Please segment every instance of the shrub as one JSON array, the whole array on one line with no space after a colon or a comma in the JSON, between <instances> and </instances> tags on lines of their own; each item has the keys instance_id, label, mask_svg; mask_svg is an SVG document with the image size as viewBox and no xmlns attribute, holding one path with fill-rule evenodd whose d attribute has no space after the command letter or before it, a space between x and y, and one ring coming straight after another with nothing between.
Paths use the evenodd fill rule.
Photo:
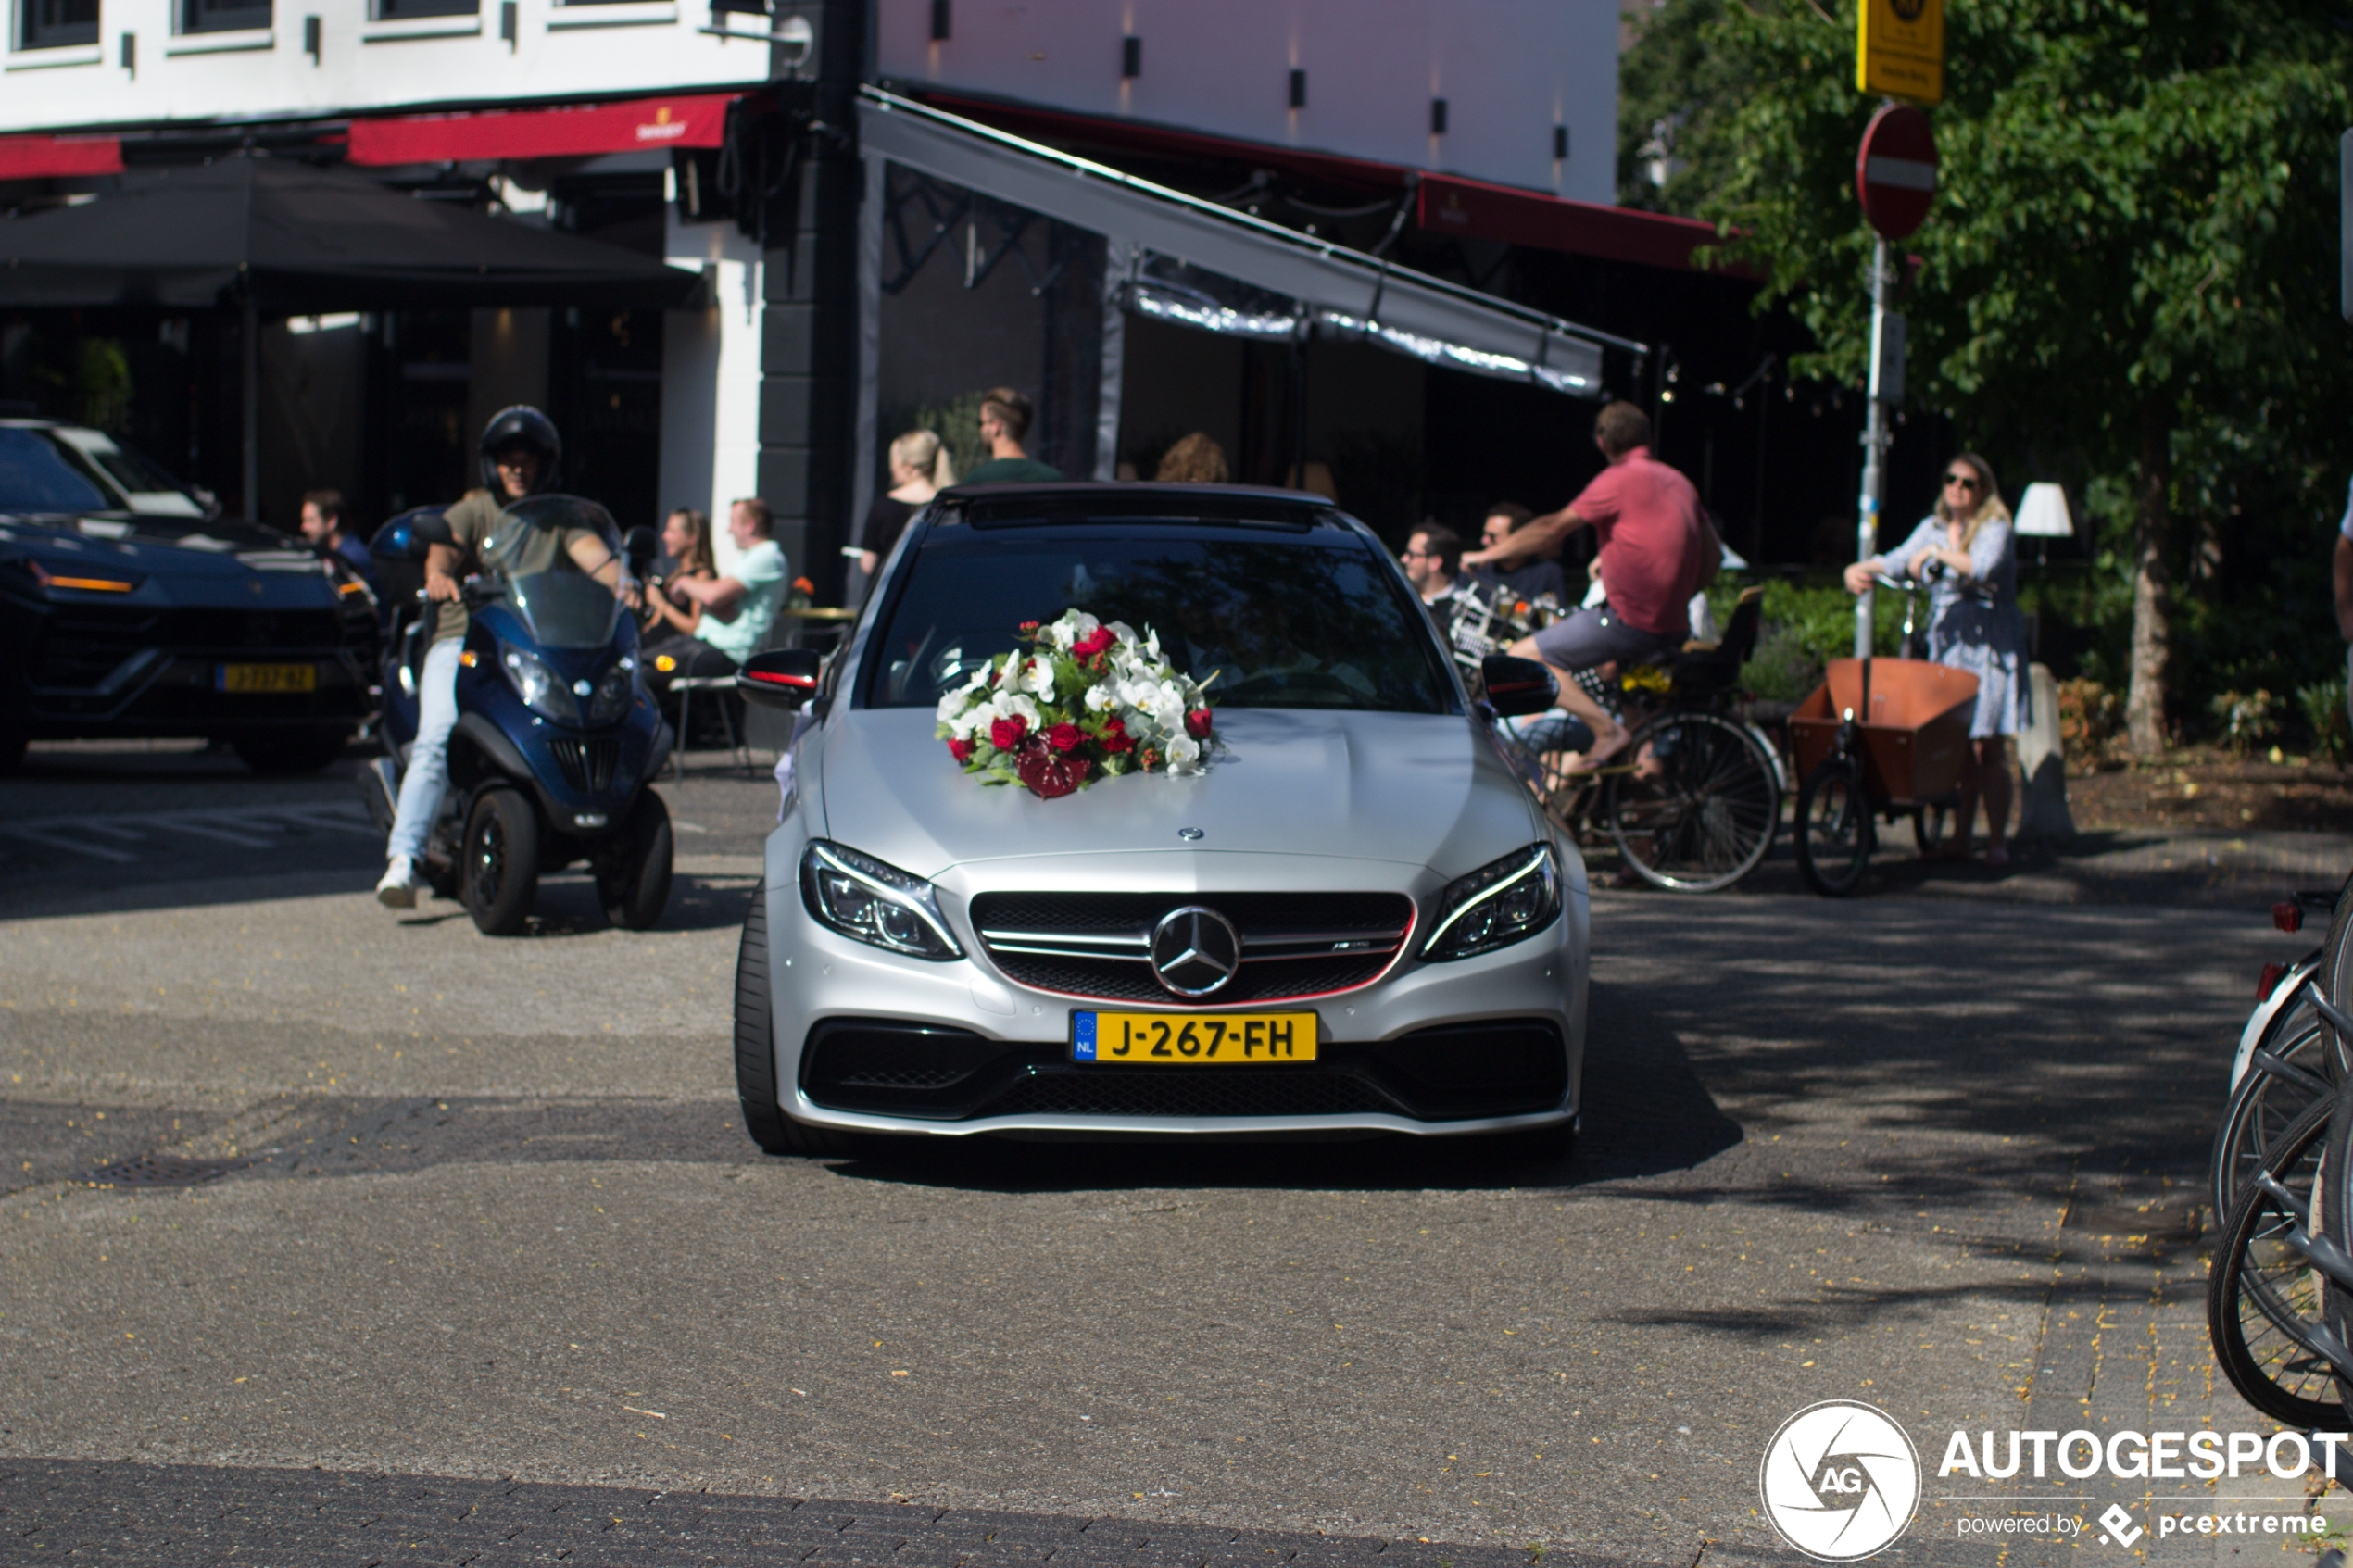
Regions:
<instances>
[{"instance_id":1,"label":"shrub","mask_svg":"<svg viewBox=\"0 0 2353 1568\"><path fill-rule=\"evenodd\" d=\"M2348 721L2346 681L2340 678L2301 687L2296 694L2297 703L2311 735L2315 752L2341 764L2353 755L2353 721Z\"/></svg>"},{"instance_id":2,"label":"shrub","mask_svg":"<svg viewBox=\"0 0 2353 1568\"><path fill-rule=\"evenodd\" d=\"M2122 730L2123 706L2121 698L2095 680L2082 678L2057 683L2060 734L2066 760L2070 765L2086 768L2098 766Z\"/></svg>"},{"instance_id":3,"label":"shrub","mask_svg":"<svg viewBox=\"0 0 2353 1568\"><path fill-rule=\"evenodd\" d=\"M2277 738L2283 705L2267 690L2259 688L2251 693L2222 691L2210 699L2209 709L2222 729L2224 741L2243 757L2272 743Z\"/></svg>"}]
</instances>

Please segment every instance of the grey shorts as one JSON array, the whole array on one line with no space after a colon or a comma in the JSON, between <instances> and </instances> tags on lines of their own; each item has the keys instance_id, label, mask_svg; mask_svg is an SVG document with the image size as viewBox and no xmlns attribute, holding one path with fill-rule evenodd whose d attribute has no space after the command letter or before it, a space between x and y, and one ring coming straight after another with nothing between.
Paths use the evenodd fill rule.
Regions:
<instances>
[{"instance_id":1,"label":"grey shorts","mask_svg":"<svg viewBox=\"0 0 2353 1568\"><path fill-rule=\"evenodd\" d=\"M1685 638L1682 633L1660 633L1642 631L1624 622L1609 606L1586 607L1536 633L1533 641L1542 660L1554 668L1573 671L1589 669L1614 661L1626 665L1680 648Z\"/></svg>"}]
</instances>

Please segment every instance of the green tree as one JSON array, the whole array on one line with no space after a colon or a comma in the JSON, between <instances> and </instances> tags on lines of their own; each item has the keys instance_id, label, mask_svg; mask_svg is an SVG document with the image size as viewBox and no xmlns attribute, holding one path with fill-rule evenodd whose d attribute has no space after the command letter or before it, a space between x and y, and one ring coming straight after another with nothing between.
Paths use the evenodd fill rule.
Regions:
<instances>
[{"instance_id":1,"label":"green tree","mask_svg":"<svg viewBox=\"0 0 2353 1568\"><path fill-rule=\"evenodd\" d=\"M2342 415L2353 373L2335 306L2336 137L2353 119L2353 37L2324 4L2235 0L1951 0L1946 8L1946 102L1933 112L1941 159L1939 200L1927 225L1902 246L1924 260L1906 296L1913 396L1946 411L1992 452L2004 451L2113 511L2108 568L2131 582L2129 734L2136 751L2161 748L2181 561L2207 562L2249 504L2319 514L2343 479ZM1668 0L1643 17L1627 64L1626 132L1674 115L1680 172L1645 199L1718 221L1729 235L1724 250L1762 272L1765 302L1785 302L1818 338L1821 353L1794 368L1855 384L1863 375L1870 238L1852 189L1856 145L1875 105L1853 89L1853 0L1831 11L1808 0Z\"/></svg>"}]
</instances>

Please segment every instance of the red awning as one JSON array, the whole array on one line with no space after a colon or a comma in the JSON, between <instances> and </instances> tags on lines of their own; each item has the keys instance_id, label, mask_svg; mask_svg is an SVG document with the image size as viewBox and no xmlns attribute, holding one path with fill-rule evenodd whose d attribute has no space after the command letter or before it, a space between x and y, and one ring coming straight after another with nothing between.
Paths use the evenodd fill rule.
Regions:
<instances>
[{"instance_id":1,"label":"red awning","mask_svg":"<svg viewBox=\"0 0 2353 1568\"><path fill-rule=\"evenodd\" d=\"M714 148L722 145L726 107L737 94L714 94L643 99L532 110L505 110L352 119L349 128L349 162L364 166L593 156L647 149Z\"/></svg>"},{"instance_id":2,"label":"red awning","mask_svg":"<svg viewBox=\"0 0 2353 1568\"><path fill-rule=\"evenodd\" d=\"M0 136L0 181L122 173L124 167L119 138L110 136L66 137L44 135Z\"/></svg>"},{"instance_id":3,"label":"red awning","mask_svg":"<svg viewBox=\"0 0 2353 1568\"><path fill-rule=\"evenodd\" d=\"M1658 266L1690 270L1694 248L1721 243L1714 225L1696 220L1574 201L1453 176L1425 175L1418 192L1416 223L1427 231Z\"/></svg>"}]
</instances>

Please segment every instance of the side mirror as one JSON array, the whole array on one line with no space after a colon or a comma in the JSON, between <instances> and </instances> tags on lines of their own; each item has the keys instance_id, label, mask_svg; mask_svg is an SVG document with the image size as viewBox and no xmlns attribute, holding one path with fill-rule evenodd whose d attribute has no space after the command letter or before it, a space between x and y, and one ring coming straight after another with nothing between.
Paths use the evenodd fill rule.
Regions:
<instances>
[{"instance_id":1,"label":"side mirror","mask_svg":"<svg viewBox=\"0 0 2353 1568\"><path fill-rule=\"evenodd\" d=\"M1542 712L1556 705L1557 690L1552 670L1539 661L1501 655L1489 655L1481 660L1481 681L1487 703L1502 717L1520 717Z\"/></svg>"},{"instance_id":2,"label":"side mirror","mask_svg":"<svg viewBox=\"0 0 2353 1568\"><path fill-rule=\"evenodd\" d=\"M623 548L633 576L642 580L659 554L659 542L654 530L648 526L640 525L630 529L624 536Z\"/></svg>"},{"instance_id":3,"label":"side mirror","mask_svg":"<svg viewBox=\"0 0 2353 1568\"><path fill-rule=\"evenodd\" d=\"M370 544L371 557L379 561L424 562L430 543L453 544L446 521L438 508L412 508L390 519L376 532Z\"/></svg>"},{"instance_id":4,"label":"side mirror","mask_svg":"<svg viewBox=\"0 0 2353 1568\"><path fill-rule=\"evenodd\" d=\"M443 513L438 509L422 511L413 514L410 526L413 536L428 545L438 545L454 547L457 543Z\"/></svg>"},{"instance_id":5,"label":"side mirror","mask_svg":"<svg viewBox=\"0 0 2353 1568\"><path fill-rule=\"evenodd\" d=\"M748 702L789 711L798 709L817 693L824 659L815 649L787 648L755 653L744 663L736 679L736 690Z\"/></svg>"}]
</instances>

